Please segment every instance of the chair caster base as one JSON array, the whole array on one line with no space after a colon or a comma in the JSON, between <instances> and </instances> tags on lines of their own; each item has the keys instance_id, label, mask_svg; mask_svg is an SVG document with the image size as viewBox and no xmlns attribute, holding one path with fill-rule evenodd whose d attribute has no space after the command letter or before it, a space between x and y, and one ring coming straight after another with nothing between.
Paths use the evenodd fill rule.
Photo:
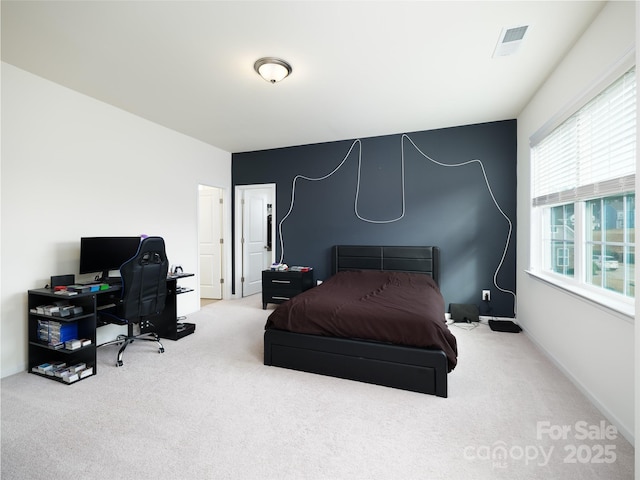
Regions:
<instances>
[{"instance_id":1,"label":"chair caster base","mask_svg":"<svg viewBox=\"0 0 640 480\"><path fill-rule=\"evenodd\" d=\"M120 348L115 366L119 367L123 366L123 360L122 360L124 352L128 345L135 342L137 340L142 340L153 341L157 343L159 353L164 353L165 351L164 347L161 342L157 334L150 332L139 335L133 336L119 335L115 340L105 343L100 346L115 344L121 344Z\"/></svg>"}]
</instances>

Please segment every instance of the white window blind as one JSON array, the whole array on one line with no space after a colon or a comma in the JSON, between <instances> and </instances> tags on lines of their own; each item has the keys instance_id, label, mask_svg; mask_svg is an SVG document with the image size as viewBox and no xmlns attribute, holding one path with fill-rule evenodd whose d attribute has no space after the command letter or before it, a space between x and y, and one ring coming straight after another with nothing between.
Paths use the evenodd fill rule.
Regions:
<instances>
[{"instance_id":1,"label":"white window blind","mask_svg":"<svg viewBox=\"0 0 640 480\"><path fill-rule=\"evenodd\" d=\"M635 187L636 103L635 66L561 124L532 148L533 162L533 206L548 205L605 196L633 191Z\"/></svg>"}]
</instances>

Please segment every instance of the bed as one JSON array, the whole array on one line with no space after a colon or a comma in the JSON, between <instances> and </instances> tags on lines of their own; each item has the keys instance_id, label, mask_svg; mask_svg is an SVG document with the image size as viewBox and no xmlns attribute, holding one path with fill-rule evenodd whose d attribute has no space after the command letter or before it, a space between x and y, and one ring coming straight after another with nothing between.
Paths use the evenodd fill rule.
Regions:
<instances>
[{"instance_id":1,"label":"bed","mask_svg":"<svg viewBox=\"0 0 640 480\"><path fill-rule=\"evenodd\" d=\"M448 395L447 376L457 363L457 347L455 338L446 325L444 317L444 303L438 287L440 271L438 246L363 246L339 245L332 248L332 277L319 286L306 291L279 305L270 315L265 326L264 341L264 364L365 382L444 397ZM355 309L347 306L350 302L341 297L331 311L315 313L310 306L324 299L343 295L342 290L350 290L339 282L351 281L358 286L354 294L374 299L374 308L384 312L393 312L394 318L391 322L384 318L392 337L378 337L367 329L369 325L383 320L374 320L372 311L370 321L364 318L355 319L348 315L356 314ZM420 333L407 333L403 318L396 317L395 310L405 310L405 315L412 309L421 311L428 310L427 320L420 320L423 329L430 331L422 338ZM382 288L371 287L368 276L389 275ZM375 304L385 295L392 305ZM411 297L419 300L416 307L407 307ZM405 278L414 290L404 291ZM362 295L362 291L370 291L376 295ZM310 317L303 321L298 318L302 315Z\"/></svg>"}]
</instances>

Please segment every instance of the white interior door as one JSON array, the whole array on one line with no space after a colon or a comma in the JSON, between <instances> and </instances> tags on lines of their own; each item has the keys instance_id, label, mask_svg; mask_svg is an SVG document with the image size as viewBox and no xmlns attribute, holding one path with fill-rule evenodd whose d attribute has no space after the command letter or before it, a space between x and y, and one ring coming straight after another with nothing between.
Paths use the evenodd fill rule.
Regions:
<instances>
[{"instance_id":1,"label":"white interior door","mask_svg":"<svg viewBox=\"0 0 640 480\"><path fill-rule=\"evenodd\" d=\"M223 247L222 230L223 189L199 185L199 227L198 231L199 245L199 265L200 297L210 299L222 299L222 251Z\"/></svg>"},{"instance_id":2,"label":"white interior door","mask_svg":"<svg viewBox=\"0 0 640 480\"><path fill-rule=\"evenodd\" d=\"M248 187L243 190L242 215L242 296L247 296L262 292L262 270L269 268L273 260L274 250L268 246L268 216L274 208L274 201L275 195L274 186L266 187Z\"/></svg>"}]
</instances>

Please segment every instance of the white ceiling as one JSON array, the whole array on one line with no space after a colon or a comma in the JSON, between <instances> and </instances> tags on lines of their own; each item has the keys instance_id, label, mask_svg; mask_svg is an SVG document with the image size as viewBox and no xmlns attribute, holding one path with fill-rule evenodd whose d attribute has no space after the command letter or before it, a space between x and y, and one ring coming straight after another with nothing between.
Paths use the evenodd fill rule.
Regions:
<instances>
[{"instance_id":1,"label":"white ceiling","mask_svg":"<svg viewBox=\"0 0 640 480\"><path fill-rule=\"evenodd\" d=\"M2 0L2 60L23 69L230 152L239 152L424 130L515 118L551 71L607 2L593 1L469 2L449 1L289 1L7 1ZM264 81L253 71L253 63L261 56L278 56L293 64L293 74L275 86ZM517 55L491 58L503 27L531 25Z\"/></svg>"}]
</instances>

